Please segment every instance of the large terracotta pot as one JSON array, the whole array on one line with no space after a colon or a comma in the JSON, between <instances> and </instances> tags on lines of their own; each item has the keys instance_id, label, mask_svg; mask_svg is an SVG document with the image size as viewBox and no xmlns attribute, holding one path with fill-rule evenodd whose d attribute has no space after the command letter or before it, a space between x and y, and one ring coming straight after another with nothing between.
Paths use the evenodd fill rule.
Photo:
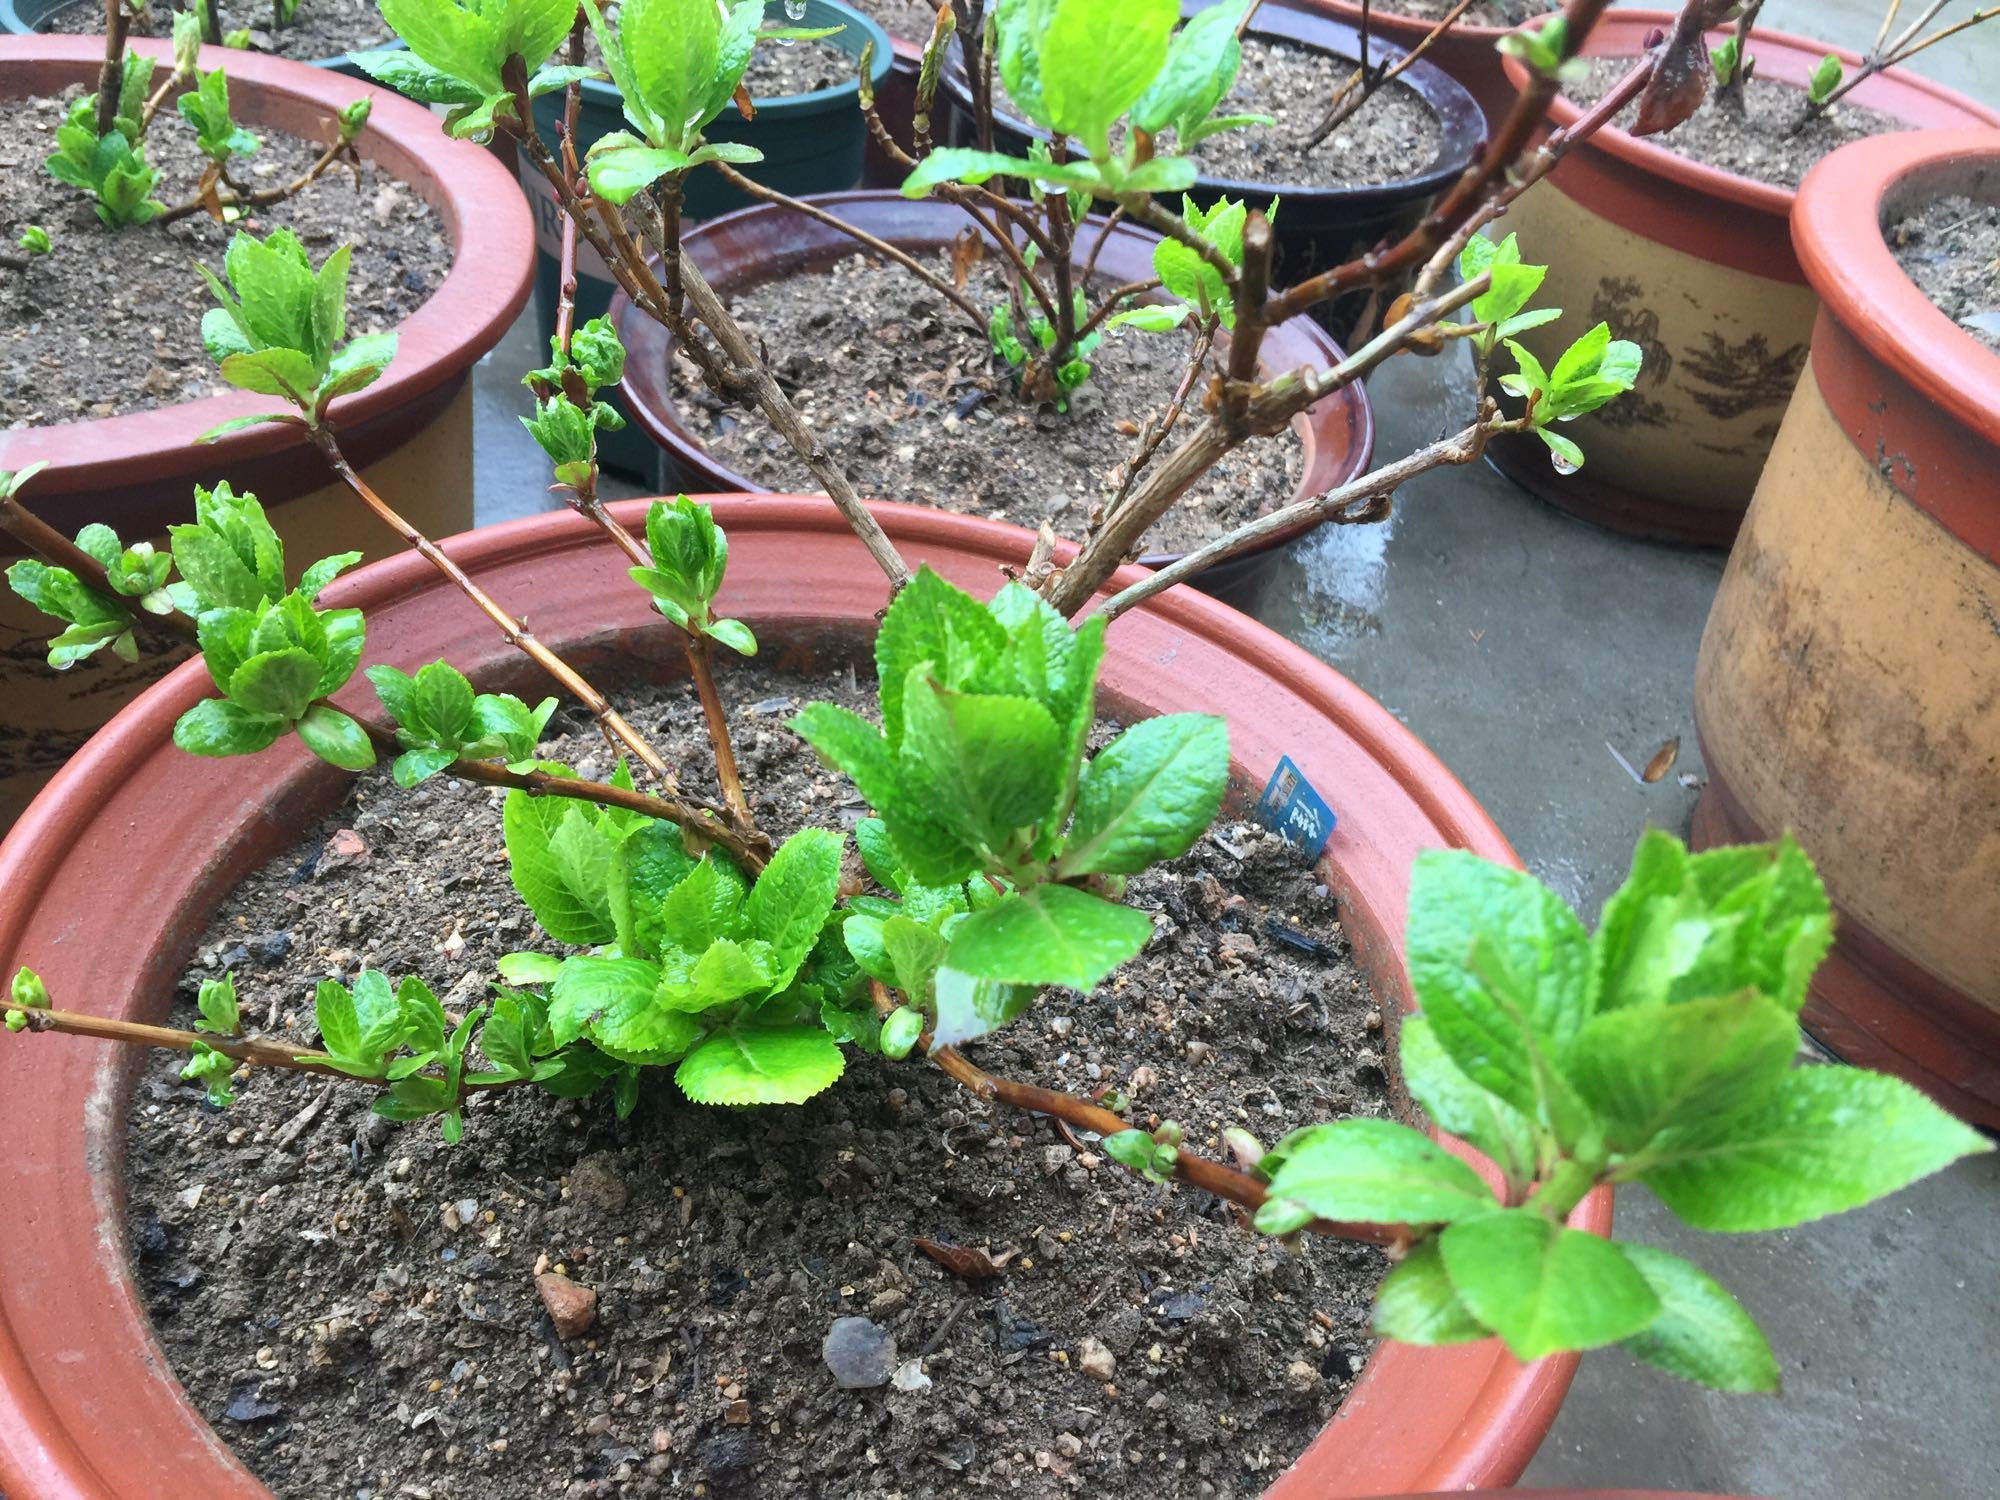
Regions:
<instances>
[{"instance_id":1,"label":"large terracotta pot","mask_svg":"<svg viewBox=\"0 0 2000 1500\"><path fill-rule=\"evenodd\" d=\"M1710 845L1791 829L1816 861L1841 916L1833 955L1816 976L1805 1024L1843 1057L1904 1076L1978 1124L2000 1127L2000 361L1935 309L1895 263L1878 227L1886 216L1949 192L2000 203L2000 131L1952 131L1885 136L1843 149L1817 166L1804 184L1793 226L1802 263L1822 301L1808 361L1722 581L1696 664L1695 711L1711 781L1695 812L1695 838Z\"/></svg>"},{"instance_id":2,"label":"large terracotta pot","mask_svg":"<svg viewBox=\"0 0 2000 1500\"><path fill-rule=\"evenodd\" d=\"M0 32L16 35L40 34L53 17L63 10L78 4L91 5L92 0L0 0ZM366 78L365 73L351 61L351 53L342 52L321 58L293 59L317 68L332 70L357 79ZM401 49L404 44L384 29L384 38L372 46L379 48ZM104 13L101 5L93 5L100 19ZM103 35L101 24L97 35Z\"/></svg>"},{"instance_id":3,"label":"large terracotta pot","mask_svg":"<svg viewBox=\"0 0 2000 1500\"><path fill-rule=\"evenodd\" d=\"M685 236L684 249L725 299L769 281L822 269L861 249L852 238L791 209L767 204L710 221ZM691 490L761 493L766 488L711 456L676 403L669 374L673 339L661 324L637 311L621 293L613 312L628 352L624 388L633 419L668 452L667 478ZM1293 500L1335 488L1364 472L1372 455L1373 421L1365 391L1358 382L1324 399L1292 422L1304 447L1304 468ZM910 201L893 192L858 192L815 196L810 201L893 246L915 253L934 253L973 224L962 209L932 199ZM1240 604L1252 598L1281 549L1314 527L1305 521L1199 574L1198 586ZM1268 333L1263 348L1266 369L1327 368L1345 357L1329 335L1309 318L1295 318ZM1150 279L1156 235L1121 224L1115 226L1096 262L1103 277L1116 285ZM1158 568L1180 559L1180 552L1159 551L1140 558L1142 566Z\"/></svg>"},{"instance_id":4,"label":"large terracotta pot","mask_svg":"<svg viewBox=\"0 0 2000 1500\"><path fill-rule=\"evenodd\" d=\"M1222 198L1242 199L1257 207L1279 198L1281 207L1273 222L1276 247L1273 286L1287 286L1401 237L1419 223L1441 192L1457 181L1483 144L1486 120L1471 96L1441 68L1419 59L1398 80L1417 93L1436 116L1442 133L1436 155L1428 162L1412 161L1406 177L1365 186L1330 186L1202 175L1189 195L1205 207ZM1252 39L1320 51L1348 61L1360 59L1359 33L1328 16L1285 5L1266 4L1257 11L1246 34ZM1371 333L1386 299L1402 288L1398 284L1371 291L1358 291L1319 305L1312 314L1343 340L1365 325ZM955 106L954 126L969 145L974 113L971 92L955 48L942 74ZM1010 155L1026 156L1031 141L1048 139L1042 128L995 110L994 147ZM1183 0L1182 13L1190 16L1215 0ZM1162 204L1179 213L1183 194L1160 194ZM1400 49L1371 42L1371 59Z\"/></svg>"},{"instance_id":5,"label":"large terracotta pot","mask_svg":"<svg viewBox=\"0 0 2000 1500\"><path fill-rule=\"evenodd\" d=\"M1510 208L1506 227L1518 232L1526 258L1551 267L1536 302L1565 309L1566 317L1528 335L1522 342L1547 361L1599 319L1643 348L1646 366L1635 391L1564 427L1589 460L1574 476L1556 475L1544 445L1534 437L1501 439L1488 449L1497 466L1544 500L1603 525L1635 535L1725 546L1740 524L1805 356L1816 303L1787 232L1794 193L1687 160L1660 145L1608 127L1572 151L1555 173ZM2000 115L1926 80L1892 70L1857 88L1852 99L1920 127L2000 124ZM1800 85L1829 51L1854 68L1856 56L1816 42L1758 28L1752 46L1760 76ZM1607 13L1587 40L1586 54L1638 57L1650 33L1672 24L1669 11ZM1554 125L1568 125L1581 114L1575 103L1559 97L1549 115ZM1517 86L1527 77L1518 59L1506 64Z\"/></svg>"},{"instance_id":6,"label":"large terracotta pot","mask_svg":"<svg viewBox=\"0 0 2000 1500\"><path fill-rule=\"evenodd\" d=\"M8 1206L0 1232L0 1489L20 1500L268 1500L267 1494L186 1402L150 1332L126 1257L120 1167L134 1052L67 1037L0 1044L0 1097L7 1101ZM31 963L65 1004L110 1015L158 1020L209 912L233 883L283 850L352 784L288 740L259 759L258 772L181 755L169 742L175 717L210 691L201 667L187 664L119 716L50 785L0 848L0 971ZM1456 779L1386 710L1306 652L1206 597L1180 590L1132 613L1111 630L1102 681L1107 707L1121 716L1194 709L1227 714L1241 784L1260 788L1283 753L1332 796L1341 815L1323 864L1355 953L1394 1016L1412 1004L1401 946L1411 861L1424 847L1457 846L1512 863L1506 840ZM1334 1421L1270 1493L1291 1500L1510 1483L1522 1470L1550 1425L1575 1368L1574 1355L1521 1366L1492 1340L1436 1350L1379 1347ZM885 587L858 543L825 500L723 497L715 508L733 543L722 607L753 625L768 651L803 661L822 643L857 648L871 636ZM501 599L532 600L537 635L584 665L674 658L644 592L621 585L621 563L581 517L560 511L457 537L446 550ZM450 658L488 686L527 685L520 663L477 612L421 559L408 554L359 571L328 589L327 603L369 610L368 662ZM912 507L881 506L878 515L904 555L980 591L999 583L998 565L1025 560L1026 531ZM1575 1222L1602 1234L1611 1222L1608 1193L1584 1203ZM631 503L615 513L636 530L643 510ZM361 708L371 696L352 687L338 696ZM1127 567L1110 584L1122 588L1143 575Z\"/></svg>"},{"instance_id":7,"label":"large terracotta pot","mask_svg":"<svg viewBox=\"0 0 2000 1500\"><path fill-rule=\"evenodd\" d=\"M362 471L419 525L436 536L464 530L472 518L471 366L499 341L525 301L534 257L528 210L505 169L478 147L446 138L431 112L388 91L314 67L248 52L205 52L203 67L227 66L233 110L241 122L319 139L332 112L366 93L375 102L358 150L437 209L455 250L451 269L434 296L399 328L399 355L381 381L333 407L346 451ZM192 489L225 477L263 499L295 565L350 548L384 556L402 544L363 514L296 428L268 425L234 433L209 446L193 447L194 438L225 419L272 409L270 397L235 393L93 421L0 431L0 471L48 461L22 499L67 535L94 521L113 525L127 542L163 538L166 525L192 519ZM5 828L58 766L158 673L157 666L127 666L104 652L58 676L42 665L48 619L0 587L0 693L10 734L0 738L0 830ZM49 93L96 78L103 46L98 38L0 37L0 98ZM140 40L134 50L165 57L163 44ZM18 553L0 532L0 565ZM319 191L342 192L331 179Z\"/></svg>"},{"instance_id":8,"label":"large terracotta pot","mask_svg":"<svg viewBox=\"0 0 2000 1500\"><path fill-rule=\"evenodd\" d=\"M1422 56L1459 82L1470 93L1487 119L1489 131L1504 119L1518 96L1505 71L1496 45L1509 28L1469 25L1460 21L1434 43ZM1394 13L1395 0L1385 0L1385 5L1370 5L1368 16L1371 37L1383 39L1406 51L1417 48L1433 31L1437 21ZM1358 30L1362 20L1362 6L1354 0L1286 0L1296 8L1322 13Z\"/></svg>"}]
</instances>

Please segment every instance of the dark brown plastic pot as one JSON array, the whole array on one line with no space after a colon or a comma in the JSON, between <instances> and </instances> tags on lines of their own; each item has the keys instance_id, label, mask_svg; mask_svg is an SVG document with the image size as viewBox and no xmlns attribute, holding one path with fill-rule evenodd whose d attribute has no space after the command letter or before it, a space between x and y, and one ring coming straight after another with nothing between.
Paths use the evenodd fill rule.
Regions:
<instances>
[{"instance_id":1,"label":"dark brown plastic pot","mask_svg":"<svg viewBox=\"0 0 2000 1500\"><path fill-rule=\"evenodd\" d=\"M712 220L686 235L684 249L725 299L767 282L824 268L860 249L849 236L785 207L768 204ZM628 352L624 388L633 419L667 451L670 478L691 490L760 493L765 488L711 456L680 410L670 382L671 334L620 296L612 310ZM1363 473L1372 454L1373 421L1365 391L1358 382L1324 399L1293 422L1304 446L1304 471L1292 500L1332 489ZM820 195L809 200L900 249L928 253L948 244L972 223L960 208L932 200L911 201L888 191ZM1197 587L1240 603L1255 593L1281 549L1317 524L1305 521L1199 574ZM1300 317L1268 332L1262 350L1270 370L1330 367L1344 356L1320 326ZM1114 228L1097 261L1102 276L1117 284L1150 279L1156 235L1121 224ZM1142 566L1162 568L1184 554L1160 551L1141 558Z\"/></svg>"},{"instance_id":2,"label":"dark brown plastic pot","mask_svg":"<svg viewBox=\"0 0 2000 1500\"><path fill-rule=\"evenodd\" d=\"M20 1500L268 1500L267 1493L188 1404L151 1334L125 1251L121 1157L136 1051L74 1038L0 1038L0 1098L7 1102L8 1202L0 1234L0 1489ZM48 787L0 848L0 972L32 964L65 1006L157 1022L213 906L237 880L283 851L353 785L289 740L260 757L254 777L237 763L195 760L171 746L175 718L211 691L200 664L186 664L118 716ZM1286 753L1333 799L1340 816L1322 866L1358 960L1394 1017L1412 1005L1401 942L1411 862L1423 848L1453 845L1513 863L1508 843L1470 795L1403 724L1340 675L1279 636L1199 594L1178 590L1123 618L1109 634L1102 683L1107 710L1123 717L1192 709L1226 714L1241 786L1258 789ZM1310 1500L1513 1482L1550 1426L1577 1364L1573 1355L1522 1366L1493 1341L1436 1349L1379 1347L1335 1418L1270 1492L1281 1500ZM819 648L862 649L885 598L882 577L825 499L726 497L715 508L733 543L722 607L753 625L768 652L803 663ZM537 634L581 665L672 660L662 622L587 521L559 511L454 538L445 549L499 598L531 604ZM486 687L531 686L489 624L421 558L408 554L363 569L329 588L325 602L369 611L368 663L452 659ZM877 514L905 556L983 592L1028 554L1026 531L910 506L882 506ZM1611 1223L1608 1193L1585 1202L1575 1222L1601 1234ZM336 695L356 709L373 706L365 687ZM636 530L643 508L630 503L616 513ZM1123 588L1144 575L1126 567L1109 586Z\"/></svg>"},{"instance_id":3,"label":"dark brown plastic pot","mask_svg":"<svg viewBox=\"0 0 2000 1500\"><path fill-rule=\"evenodd\" d=\"M233 111L242 123L321 140L334 111L364 95L374 102L358 151L435 208L453 245L453 266L433 297L398 328L398 355L381 380L332 408L347 454L432 535L469 527L472 513L471 366L500 340L525 301L534 259L528 207L507 171L477 146L447 139L431 112L386 90L320 68L245 51L204 52L204 68L227 67ZM23 499L67 535L94 521L113 525L127 542L161 537L167 524L192 519L192 487L223 479L262 498L297 563L356 546L378 556L400 547L398 538L364 521L298 428L265 424L196 448L193 439L222 421L274 408L272 397L234 393L91 421L0 431L0 471L48 462ZM156 672L126 667L103 652L58 678L43 669L31 643L45 636L41 617L0 591L0 691L14 736L0 742L0 829L10 822L45 777ZM0 37L0 97L46 96L97 79L103 41L85 36ZM170 48L141 39L133 50L164 59ZM40 155L42 142L15 142L21 154ZM331 177L314 191L352 192ZM0 565L17 552L0 533ZM155 128L183 128L176 117Z\"/></svg>"},{"instance_id":4,"label":"dark brown plastic pot","mask_svg":"<svg viewBox=\"0 0 2000 1500\"><path fill-rule=\"evenodd\" d=\"M1858 142L1825 158L1803 183L1792 227L1800 259L1820 302L1810 353L1718 590L1697 658L1694 707L1710 779L1694 815L1698 843L1750 841L1789 828L1814 858L1839 913L1834 950L1815 975L1803 1022L1841 1057L1903 1076L1970 1121L2000 1127L2000 588L2000 360L1928 301L1885 244L1882 223L1948 194L2000 203L2000 130L1907 132Z\"/></svg>"},{"instance_id":5,"label":"dark brown plastic pot","mask_svg":"<svg viewBox=\"0 0 2000 1500\"><path fill-rule=\"evenodd\" d=\"M1415 163L1409 176L1382 184L1338 187L1200 176L1190 196L1205 207L1220 198L1241 199L1261 208L1276 196L1282 205L1274 224L1277 246L1274 286L1292 284L1402 236L1416 226L1440 192L1456 181L1485 141L1485 118L1470 94L1440 68L1419 59L1398 80L1417 92L1438 118L1442 137L1437 153L1429 163ZM1252 38L1322 51L1349 61L1360 58L1359 32L1329 16L1268 3L1258 11L1246 34ZM1364 290L1320 305L1313 314L1339 338L1349 337L1376 297ZM1011 155L1025 156L1030 140L1048 138L1040 128L996 110L994 147ZM967 131L974 116L970 90L955 50L942 77L955 105L954 128ZM1390 44L1371 42L1371 59L1401 52ZM1205 8L1204 0L1183 0L1184 15ZM1161 195L1164 204L1178 213L1181 194ZM1379 289L1386 298L1399 288Z\"/></svg>"},{"instance_id":6,"label":"dark brown plastic pot","mask_svg":"<svg viewBox=\"0 0 2000 1500\"><path fill-rule=\"evenodd\" d=\"M1742 521L1806 356L1817 303L1792 246L1789 224L1795 193L1676 155L1660 143L1608 126L1570 152L1549 179L1521 197L1506 217L1528 260L1550 266L1536 304L1566 309L1564 319L1524 336L1522 343L1550 365L1569 341L1600 319L1644 350L1644 366L1635 390L1563 427L1588 456L1582 471L1559 476L1542 441L1530 435L1503 435L1487 448L1493 465L1546 502L1601 525L1638 536L1706 545L1727 545ZM1914 127L1937 128L2000 124L2000 115L1931 81L1894 69L1873 76L1851 97ZM1759 27L1751 42L1759 77L1802 87L1824 55L1835 53L1851 73L1860 59L1848 51ZM1618 11L1602 17L1583 48L1588 55L1639 58L1650 36L1674 24L1673 11ZM1573 100L1557 98L1548 114L1552 126L1568 126L1582 114ZM1518 87L1528 76L1518 59L1507 58L1507 71ZM1709 33L1711 46L1729 34L1724 26Z\"/></svg>"}]
</instances>

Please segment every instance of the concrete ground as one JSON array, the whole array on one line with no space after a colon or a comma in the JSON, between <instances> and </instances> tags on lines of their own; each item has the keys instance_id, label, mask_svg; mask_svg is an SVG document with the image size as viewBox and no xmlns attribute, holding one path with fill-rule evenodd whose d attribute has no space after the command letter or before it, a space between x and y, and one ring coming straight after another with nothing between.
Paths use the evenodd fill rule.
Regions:
<instances>
[{"instance_id":1,"label":"concrete ground","mask_svg":"<svg viewBox=\"0 0 2000 1500\"><path fill-rule=\"evenodd\" d=\"M1481 466L1407 486L1388 525L1330 531L1294 547L1259 616L1353 678L1410 724L1482 801L1533 869L1593 920L1646 826L1685 833L1695 795L1677 776L1701 773L1689 702L1694 653L1722 563L1721 554L1630 542L1557 514ZM1547 1486L1613 1485L1812 1500L1969 1500L2000 1495L2000 1426L1993 1421L2000 1314L1991 1250L2000 1240L2000 1157L1984 1157L1862 1212L1785 1234L1698 1237L1640 1192L1620 1200L1620 1232L1697 1260L1737 1293L1769 1333L1786 1374L1783 1397L1714 1396L1607 1352L1589 1356L1527 1480ZM478 490L482 523L545 508L546 466L514 418L526 408L518 374L542 361L526 319L479 371ZM1466 366L1438 360L1394 362L1371 382L1381 461L1408 452L1465 416ZM1872 40L1883 0L1769 0L1765 23L1860 48ZM1985 99L2000 101L2000 24L1925 53L1920 70ZM1608 745L1636 765L1676 735L1682 743L1676 774L1644 787L1619 766ZM1953 0L1947 20L1971 8Z\"/></svg>"}]
</instances>

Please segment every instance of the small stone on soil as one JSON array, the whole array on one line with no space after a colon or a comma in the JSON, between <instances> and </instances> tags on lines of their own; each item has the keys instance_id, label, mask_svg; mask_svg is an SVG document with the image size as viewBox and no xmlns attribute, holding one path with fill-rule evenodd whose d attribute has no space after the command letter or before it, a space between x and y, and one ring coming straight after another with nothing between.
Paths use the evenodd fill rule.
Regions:
<instances>
[{"instance_id":1,"label":"small stone on soil","mask_svg":"<svg viewBox=\"0 0 2000 1500\"><path fill-rule=\"evenodd\" d=\"M896 1345L894 1337L865 1317L850 1316L835 1320L824 1340L822 1350L823 1357L838 1386L844 1389L865 1389L879 1387L888 1381L896 1367Z\"/></svg>"},{"instance_id":2,"label":"small stone on soil","mask_svg":"<svg viewBox=\"0 0 2000 1500\"><path fill-rule=\"evenodd\" d=\"M555 1328L558 1338L566 1341L586 1333L595 1324L597 1295L594 1290L580 1285L555 1272L547 1272L535 1277L536 1288Z\"/></svg>"}]
</instances>

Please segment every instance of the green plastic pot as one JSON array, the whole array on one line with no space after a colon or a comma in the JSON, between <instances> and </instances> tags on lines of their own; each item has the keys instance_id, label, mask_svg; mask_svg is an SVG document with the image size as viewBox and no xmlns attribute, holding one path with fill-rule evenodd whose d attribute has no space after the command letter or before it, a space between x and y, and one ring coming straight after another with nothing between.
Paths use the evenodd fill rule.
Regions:
<instances>
[{"instance_id":1,"label":"green plastic pot","mask_svg":"<svg viewBox=\"0 0 2000 1500\"><path fill-rule=\"evenodd\" d=\"M763 152L764 161L741 170L761 184L794 195L851 189L862 180L867 129L859 104L858 82L785 98L756 101L755 118L746 121L729 108L704 131L706 141L747 143ZM857 61L872 41L871 81L879 90L895 61L891 38L876 22L837 0L806 0L798 14L789 5L771 7L766 20L783 25L844 27L828 41ZM543 345L554 331L559 294L562 212L552 190L535 167L523 159L519 165L520 180L534 211L537 245L535 304ZM645 435L631 426L600 441L599 456L604 468L652 486L658 483L659 451ZM580 155L604 134L628 128L617 91L605 81L584 83L577 144ZM701 221L748 206L753 200L729 187L717 172L697 170L689 176L683 203L684 221ZM578 244L576 315L580 322L606 313L616 286L589 245ZM554 150L565 97L557 92L536 100L536 126Z\"/></svg>"},{"instance_id":2,"label":"green plastic pot","mask_svg":"<svg viewBox=\"0 0 2000 1500\"><path fill-rule=\"evenodd\" d=\"M76 0L0 0L0 33L15 35L41 34L43 26L54 13L73 4ZM329 70L351 77L374 81L351 62L351 54L344 53L320 59L287 59L306 65ZM390 36L376 44L375 50L403 47L402 41Z\"/></svg>"}]
</instances>

